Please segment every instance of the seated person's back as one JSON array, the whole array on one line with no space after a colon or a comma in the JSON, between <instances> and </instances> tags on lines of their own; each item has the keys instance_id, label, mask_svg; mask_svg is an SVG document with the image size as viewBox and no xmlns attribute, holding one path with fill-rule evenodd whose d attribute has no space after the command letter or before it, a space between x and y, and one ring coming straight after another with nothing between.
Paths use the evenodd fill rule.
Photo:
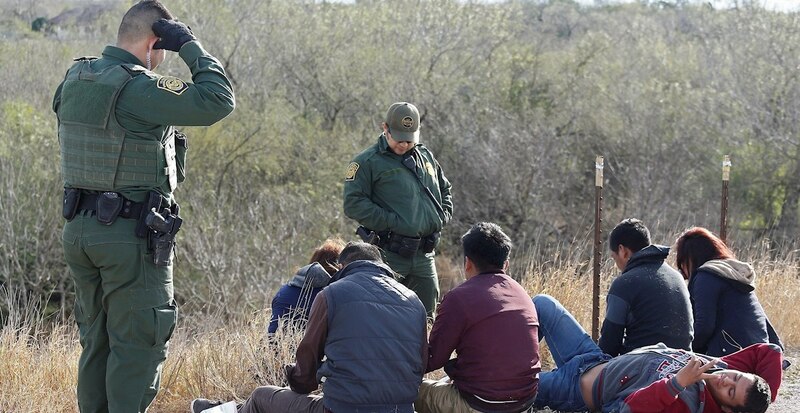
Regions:
<instances>
[{"instance_id":1,"label":"seated person's back","mask_svg":"<svg viewBox=\"0 0 800 413\"><path fill-rule=\"evenodd\" d=\"M717 357L733 353L745 347L758 343L773 343L783 348L783 344L770 322L755 293L755 272L750 264L736 260L734 254L723 241L703 227L694 227L684 232L676 242L676 263L683 274L689 281L689 290L694 317L695 336L692 346L693 351Z\"/></svg>"},{"instance_id":2,"label":"seated person's back","mask_svg":"<svg viewBox=\"0 0 800 413\"><path fill-rule=\"evenodd\" d=\"M439 307L429 338L429 357L427 370L432 371L443 367L451 383L425 380L420 388L420 395L415 405L418 412L455 412L473 409L489 412L524 411L533 401L537 387L537 374L540 369L538 346L538 322L535 309L526 291L506 273L511 241L496 224L478 223L462 237L465 256L465 282L445 295ZM449 359L454 349L458 356L454 359Z\"/></svg>"},{"instance_id":3,"label":"seated person's back","mask_svg":"<svg viewBox=\"0 0 800 413\"><path fill-rule=\"evenodd\" d=\"M292 278L278 290L271 303L271 318L267 334L272 335L276 333L281 319L290 324L294 328L303 330L307 321L311 306L318 293L329 283L332 276L339 269L338 264L339 255L345 244L339 239L328 239L314 251L308 265L300 268Z\"/></svg>"},{"instance_id":4,"label":"seated person's back","mask_svg":"<svg viewBox=\"0 0 800 413\"><path fill-rule=\"evenodd\" d=\"M693 323L688 291L682 276L665 262L670 248L651 244L649 231L639 219L626 219L616 226L609 236L611 255L622 274L611 283L607 298L606 316L603 322L599 346L606 353L613 356L626 353L637 348L662 342L672 348L690 349L693 333Z\"/></svg>"}]
</instances>

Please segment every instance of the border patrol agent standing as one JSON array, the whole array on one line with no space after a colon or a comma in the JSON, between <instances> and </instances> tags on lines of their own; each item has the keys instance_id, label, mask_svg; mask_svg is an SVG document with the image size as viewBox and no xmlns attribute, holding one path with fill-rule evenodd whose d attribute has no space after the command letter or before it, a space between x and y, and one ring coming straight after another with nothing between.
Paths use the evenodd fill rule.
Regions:
<instances>
[{"instance_id":1,"label":"border patrol agent standing","mask_svg":"<svg viewBox=\"0 0 800 413\"><path fill-rule=\"evenodd\" d=\"M57 115L62 174L65 190L63 214L67 221L61 234L65 257L74 278L76 293L75 317L83 350L79 360L77 395L80 412L144 412L158 392L162 365L178 316L173 296L172 265L175 235L182 222L172 193L183 178L186 138L171 125L211 125L228 115L235 107L231 85L220 62L203 49L187 25L176 21L168 10L156 0L142 0L127 11L120 24L116 46L106 46L101 58L79 58L71 67L55 93L53 108ZM166 50L178 52L192 73L192 83L150 72L165 59Z\"/></svg>"},{"instance_id":2,"label":"border patrol agent standing","mask_svg":"<svg viewBox=\"0 0 800 413\"><path fill-rule=\"evenodd\" d=\"M398 102L391 105L382 126L384 132L378 138L378 142L356 156L347 169L344 187L344 213L361 225L357 231L364 241L376 244L383 250L387 264L403 277L402 283L415 292L424 304L429 318L433 316L439 294L438 279L434 262L434 250L440 240L440 231L451 219L453 208L450 184L432 153L419 142L420 113L412 103Z\"/></svg>"}]
</instances>

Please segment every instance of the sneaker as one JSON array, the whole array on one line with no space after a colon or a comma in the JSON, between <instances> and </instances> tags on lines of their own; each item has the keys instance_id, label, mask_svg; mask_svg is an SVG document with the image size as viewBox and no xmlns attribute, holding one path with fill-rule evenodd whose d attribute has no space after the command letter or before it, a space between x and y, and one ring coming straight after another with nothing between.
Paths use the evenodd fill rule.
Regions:
<instances>
[{"instance_id":1,"label":"sneaker","mask_svg":"<svg viewBox=\"0 0 800 413\"><path fill-rule=\"evenodd\" d=\"M219 400L210 400L202 398L198 398L193 400L190 405L190 413L200 413L206 410L223 404L223 402Z\"/></svg>"}]
</instances>

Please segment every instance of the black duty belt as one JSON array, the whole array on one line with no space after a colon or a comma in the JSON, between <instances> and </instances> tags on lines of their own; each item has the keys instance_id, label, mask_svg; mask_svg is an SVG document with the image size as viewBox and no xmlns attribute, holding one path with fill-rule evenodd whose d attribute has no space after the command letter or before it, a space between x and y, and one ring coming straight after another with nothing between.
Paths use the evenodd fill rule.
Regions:
<instances>
[{"instance_id":1,"label":"black duty belt","mask_svg":"<svg viewBox=\"0 0 800 413\"><path fill-rule=\"evenodd\" d=\"M143 208L144 208L145 203L141 202L136 202L123 197L123 205L118 216L122 218L131 219L139 219ZM97 211L97 201L100 194L81 191L80 199L77 210L93 211Z\"/></svg>"},{"instance_id":2,"label":"black duty belt","mask_svg":"<svg viewBox=\"0 0 800 413\"><path fill-rule=\"evenodd\" d=\"M380 241L378 247L400 255L405 258L409 258L414 255L417 251L421 251L425 253L429 253L433 252L439 241L440 233L436 232L424 237L409 237L390 232L379 232Z\"/></svg>"},{"instance_id":3,"label":"black duty belt","mask_svg":"<svg viewBox=\"0 0 800 413\"><path fill-rule=\"evenodd\" d=\"M421 241L426 237L410 237L389 231L381 231L377 232L380 241L378 245L380 248L384 248L391 244L392 242L397 243L409 242L412 243L419 243L421 249Z\"/></svg>"}]
</instances>

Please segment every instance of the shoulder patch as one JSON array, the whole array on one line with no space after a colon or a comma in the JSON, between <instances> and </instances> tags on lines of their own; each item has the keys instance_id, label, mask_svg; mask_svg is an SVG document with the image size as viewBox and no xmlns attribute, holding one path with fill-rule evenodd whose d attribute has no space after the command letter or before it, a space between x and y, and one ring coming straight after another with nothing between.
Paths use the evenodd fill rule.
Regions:
<instances>
[{"instance_id":1,"label":"shoulder patch","mask_svg":"<svg viewBox=\"0 0 800 413\"><path fill-rule=\"evenodd\" d=\"M182 80L178 78L170 76L164 76L159 78L157 82L157 88L168 91L177 95L181 95L184 91L188 89L188 84Z\"/></svg>"},{"instance_id":2,"label":"shoulder patch","mask_svg":"<svg viewBox=\"0 0 800 413\"><path fill-rule=\"evenodd\" d=\"M351 162L348 166L346 173L345 180L346 181L353 181L360 166L359 164L355 162Z\"/></svg>"}]
</instances>

